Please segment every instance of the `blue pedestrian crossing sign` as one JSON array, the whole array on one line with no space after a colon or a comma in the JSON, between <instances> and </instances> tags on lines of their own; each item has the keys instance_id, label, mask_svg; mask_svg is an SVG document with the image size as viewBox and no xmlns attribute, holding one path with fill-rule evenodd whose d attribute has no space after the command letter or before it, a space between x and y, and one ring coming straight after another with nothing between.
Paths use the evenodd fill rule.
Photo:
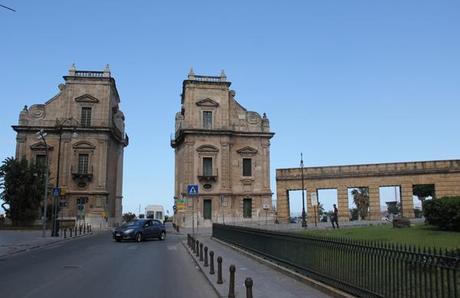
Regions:
<instances>
[{"instance_id":1,"label":"blue pedestrian crossing sign","mask_svg":"<svg viewBox=\"0 0 460 298\"><path fill-rule=\"evenodd\" d=\"M198 185L189 185L188 184L187 189L188 196L197 196L198 194Z\"/></svg>"},{"instance_id":2,"label":"blue pedestrian crossing sign","mask_svg":"<svg viewBox=\"0 0 460 298\"><path fill-rule=\"evenodd\" d=\"M60 188L56 187L55 186L52 190L52 194L54 197L58 197L60 194Z\"/></svg>"}]
</instances>

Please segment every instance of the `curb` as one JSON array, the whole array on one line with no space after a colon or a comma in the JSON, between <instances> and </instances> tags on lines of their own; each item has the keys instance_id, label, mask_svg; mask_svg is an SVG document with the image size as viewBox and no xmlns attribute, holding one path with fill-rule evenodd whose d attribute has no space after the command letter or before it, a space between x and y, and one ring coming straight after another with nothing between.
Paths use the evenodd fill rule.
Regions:
<instances>
[{"instance_id":1,"label":"curb","mask_svg":"<svg viewBox=\"0 0 460 298\"><path fill-rule=\"evenodd\" d=\"M243 249L233 245L225 242L214 237L211 237L212 240L231 248L254 259L260 263L264 264L278 271L291 277L312 287L317 289L326 294L339 298L352 298L356 297L352 295L313 279L305 276L299 273L270 261Z\"/></svg>"},{"instance_id":2,"label":"curb","mask_svg":"<svg viewBox=\"0 0 460 298\"><path fill-rule=\"evenodd\" d=\"M34 250L39 250L40 248L44 248L52 245L58 243L66 241L74 240L95 235L95 234L96 233L92 232L87 234L81 235L75 237L71 237L56 239L55 241L51 241L41 245L36 245L26 248L18 250L8 254L0 255L0 259L5 259L24 253Z\"/></svg>"},{"instance_id":3,"label":"curb","mask_svg":"<svg viewBox=\"0 0 460 298\"><path fill-rule=\"evenodd\" d=\"M217 288L214 284L209 278L203 270L203 269L200 264L199 261L196 260L195 257L190 250L187 245L186 242L182 241L181 242L185 249L191 257L194 262L199 269L199 270L210 284L213 289L218 297L220 298L224 298L227 296L221 296Z\"/></svg>"}]
</instances>

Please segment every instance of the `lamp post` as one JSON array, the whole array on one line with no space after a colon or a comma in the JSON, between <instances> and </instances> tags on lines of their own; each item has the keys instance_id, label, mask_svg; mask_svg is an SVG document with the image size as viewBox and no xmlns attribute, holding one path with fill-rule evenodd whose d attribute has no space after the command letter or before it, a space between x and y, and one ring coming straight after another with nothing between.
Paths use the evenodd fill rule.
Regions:
<instances>
[{"instance_id":1,"label":"lamp post","mask_svg":"<svg viewBox=\"0 0 460 298\"><path fill-rule=\"evenodd\" d=\"M300 161L301 173L302 191L302 227L307 227L306 217L305 208L305 196L304 191L305 193L304 182L304 174L303 167L304 169L303 159L303 155L301 152L301 163Z\"/></svg>"},{"instance_id":2,"label":"lamp post","mask_svg":"<svg viewBox=\"0 0 460 298\"><path fill-rule=\"evenodd\" d=\"M56 182L56 188L59 189L60 175L60 169L61 149L62 135L64 128L65 124L70 121L77 121L72 117L60 121L56 119L55 129L56 129L59 136L58 147L57 171ZM60 198L60 192L58 196L53 196L53 203L52 224L53 222L52 228L52 232L51 237L59 237L59 224L57 220L59 210ZM75 127L73 127L74 130L73 135L75 138L77 135L75 131Z\"/></svg>"},{"instance_id":3,"label":"lamp post","mask_svg":"<svg viewBox=\"0 0 460 298\"><path fill-rule=\"evenodd\" d=\"M46 231L47 211L47 203L48 197L47 199L48 190L49 170L49 155L48 146L45 138L46 134L42 129L36 133L38 138L42 140L44 142L45 146L45 152L46 156L45 161L45 176L44 197L44 201L43 208L44 208L42 221L43 225L42 233L42 237L46 237Z\"/></svg>"}]
</instances>

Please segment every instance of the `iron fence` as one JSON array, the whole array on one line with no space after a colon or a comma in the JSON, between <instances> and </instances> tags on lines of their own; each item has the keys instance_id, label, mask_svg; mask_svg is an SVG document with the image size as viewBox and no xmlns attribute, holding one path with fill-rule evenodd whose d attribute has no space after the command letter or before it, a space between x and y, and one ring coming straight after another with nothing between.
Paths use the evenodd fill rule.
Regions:
<instances>
[{"instance_id":1,"label":"iron fence","mask_svg":"<svg viewBox=\"0 0 460 298\"><path fill-rule=\"evenodd\" d=\"M430 248L420 248L406 245L323 237L302 236L297 234L269 231L245 227L217 224L213 224L213 237L246 249L298 272L306 276L343 290L358 297L460 297L460 250L452 251Z\"/></svg>"}]
</instances>

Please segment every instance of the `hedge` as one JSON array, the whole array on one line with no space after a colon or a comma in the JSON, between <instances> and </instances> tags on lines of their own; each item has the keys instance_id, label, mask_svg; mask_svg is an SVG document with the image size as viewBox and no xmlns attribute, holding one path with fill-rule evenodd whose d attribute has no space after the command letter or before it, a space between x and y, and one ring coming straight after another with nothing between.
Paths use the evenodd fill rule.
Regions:
<instances>
[{"instance_id":1,"label":"hedge","mask_svg":"<svg viewBox=\"0 0 460 298\"><path fill-rule=\"evenodd\" d=\"M423 204L423 212L427 223L431 225L437 226L441 229L446 230L460 231L460 195L455 197L444 197L439 199L425 200Z\"/></svg>"}]
</instances>

